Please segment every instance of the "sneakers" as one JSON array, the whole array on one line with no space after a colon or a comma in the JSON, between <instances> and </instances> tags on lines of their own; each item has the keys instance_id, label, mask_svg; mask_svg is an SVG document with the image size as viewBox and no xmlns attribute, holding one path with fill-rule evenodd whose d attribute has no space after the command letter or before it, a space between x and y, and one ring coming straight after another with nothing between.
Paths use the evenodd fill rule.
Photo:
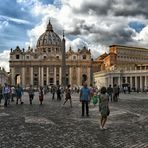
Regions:
<instances>
[{"instance_id":1,"label":"sneakers","mask_svg":"<svg viewBox=\"0 0 148 148\"><path fill-rule=\"evenodd\" d=\"M102 127L100 124L100 130L107 130L109 128L105 127Z\"/></svg>"},{"instance_id":2,"label":"sneakers","mask_svg":"<svg viewBox=\"0 0 148 148\"><path fill-rule=\"evenodd\" d=\"M102 126L100 124L100 130L103 130Z\"/></svg>"},{"instance_id":3,"label":"sneakers","mask_svg":"<svg viewBox=\"0 0 148 148\"><path fill-rule=\"evenodd\" d=\"M107 127L103 127L104 130L109 129Z\"/></svg>"}]
</instances>

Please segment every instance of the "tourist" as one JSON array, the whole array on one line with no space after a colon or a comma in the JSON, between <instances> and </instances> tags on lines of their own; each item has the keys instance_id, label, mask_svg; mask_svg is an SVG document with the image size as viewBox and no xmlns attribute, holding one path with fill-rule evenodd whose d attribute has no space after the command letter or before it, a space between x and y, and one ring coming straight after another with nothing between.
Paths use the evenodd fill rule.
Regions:
<instances>
[{"instance_id":1,"label":"tourist","mask_svg":"<svg viewBox=\"0 0 148 148\"><path fill-rule=\"evenodd\" d=\"M52 99L53 101L55 97L56 88L54 85L51 87Z\"/></svg>"},{"instance_id":2,"label":"tourist","mask_svg":"<svg viewBox=\"0 0 148 148\"><path fill-rule=\"evenodd\" d=\"M103 129L107 129L105 126L107 120L107 116L109 116L110 112L108 103L109 97L106 93L107 92L106 87L102 87L100 91L99 98L99 110L101 114L100 127L101 131Z\"/></svg>"},{"instance_id":3,"label":"tourist","mask_svg":"<svg viewBox=\"0 0 148 148\"><path fill-rule=\"evenodd\" d=\"M39 91L39 98L40 104L41 106L44 98L43 89L43 88L44 87L40 86Z\"/></svg>"},{"instance_id":4,"label":"tourist","mask_svg":"<svg viewBox=\"0 0 148 148\"><path fill-rule=\"evenodd\" d=\"M5 83L3 88L2 92L5 102L4 101L4 105L6 108L9 102L10 96L10 91L11 93L10 87L6 84L8 83Z\"/></svg>"},{"instance_id":5,"label":"tourist","mask_svg":"<svg viewBox=\"0 0 148 148\"><path fill-rule=\"evenodd\" d=\"M90 99L92 99L94 95L95 91L95 90L91 84L89 90L90 88Z\"/></svg>"},{"instance_id":6,"label":"tourist","mask_svg":"<svg viewBox=\"0 0 148 148\"><path fill-rule=\"evenodd\" d=\"M72 108L72 104L71 93L70 86L72 85L68 85L66 91L65 97L65 101L63 105L65 105L65 103L69 100L70 101L70 105Z\"/></svg>"},{"instance_id":7,"label":"tourist","mask_svg":"<svg viewBox=\"0 0 148 148\"><path fill-rule=\"evenodd\" d=\"M18 104L18 100L20 100L20 104L23 104L22 98L23 92L23 88L18 84L15 90L16 94L16 100L17 98L16 103L17 104Z\"/></svg>"},{"instance_id":8,"label":"tourist","mask_svg":"<svg viewBox=\"0 0 148 148\"><path fill-rule=\"evenodd\" d=\"M11 88L11 102L14 102L14 98L16 93L15 91L15 87L13 85Z\"/></svg>"},{"instance_id":9,"label":"tourist","mask_svg":"<svg viewBox=\"0 0 148 148\"><path fill-rule=\"evenodd\" d=\"M107 89L107 94L109 95L109 99L112 103L112 99L113 89L110 84L109 87Z\"/></svg>"},{"instance_id":10,"label":"tourist","mask_svg":"<svg viewBox=\"0 0 148 148\"><path fill-rule=\"evenodd\" d=\"M119 93L119 87L115 84L114 83L113 92L113 101L116 102L118 101Z\"/></svg>"},{"instance_id":11,"label":"tourist","mask_svg":"<svg viewBox=\"0 0 148 148\"><path fill-rule=\"evenodd\" d=\"M30 88L28 90L29 97L30 105L32 105L32 101L34 98L34 90L32 85L30 85Z\"/></svg>"},{"instance_id":12,"label":"tourist","mask_svg":"<svg viewBox=\"0 0 148 148\"><path fill-rule=\"evenodd\" d=\"M87 82L85 82L87 81L83 82L83 86L80 91L80 101L82 104L82 118L84 116L85 110L86 108L86 115L89 116L89 109L90 95L90 91L88 87L87 86Z\"/></svg>"},{"instance_id":13,"label":"tourist","mask_svg":"<svg viewBox=\"0 0 148 148\"><path fill-rule=\"evenodd\" d=\"M61 99L61 93L60 84L57 88L57 100L60 101Z\"/></svg>"}]
</instances>

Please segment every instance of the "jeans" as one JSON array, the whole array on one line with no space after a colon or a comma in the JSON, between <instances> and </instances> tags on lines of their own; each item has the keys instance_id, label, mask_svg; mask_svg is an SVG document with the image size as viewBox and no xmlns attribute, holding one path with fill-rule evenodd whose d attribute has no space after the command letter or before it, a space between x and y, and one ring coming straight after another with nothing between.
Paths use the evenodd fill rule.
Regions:
<instances>
[{"instance_id":1,"label":"jeans","mask_svg":"<svg viewBox=\"0 0 148 148\"><path fill-rule=\"evenodd\" d=\"M88 101L82 101L82 116L84 116L85 112L85 108L86 110L86 115L89 116L89 110Z\"/></svg>"},{"instance_id":2,"label":"jeans","mask_svg":"<svg viewBox=\"0 0 148 148\"><path fill-rule=\"evenodd\" d=\"M112 103L112 94L108 94L109 98L108 102L110 99Z\"/></svg>"},{"instance_id":3,"label":"jeans","mask_svg":"<svg viewBox=\"0 0 148 148\"><path fill-rule=\"evenodd\" d=\"M8 107L7 106L8 102L10 98L8 97L10 97L9 94L10 93L6 93L5 95L4 93L4 101L5 99L4 106Z\"/></svg>"}]
</instances>

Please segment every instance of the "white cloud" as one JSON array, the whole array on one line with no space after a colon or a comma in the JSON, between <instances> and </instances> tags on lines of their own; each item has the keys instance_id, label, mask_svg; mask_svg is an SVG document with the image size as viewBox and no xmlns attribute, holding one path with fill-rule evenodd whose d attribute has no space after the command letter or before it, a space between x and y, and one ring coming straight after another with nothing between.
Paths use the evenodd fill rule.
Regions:
<instances>
[{"instance_id":1,"label":"white cloud","mask_svg":"<svg viewBox=\"0 0 148 148\"><path fill-rule=\"evenodd\" d=\"M29 6L27 5L32 5L39 2L39 0L16 0L16 2L21 4L24 5Z\"/></svg>"},{"instance_id":2,"label":"white cloud","mask_svg":"<svg viewBox=\"0 0 148 148\"><path fill-rule=\"evenodd\" d=\"M142 44L144 47L148 48L148 25L145 27L144 27L140 33L136 33L136 34L137 35L132 38L134 39L138 42Z\"/></svg>"},{"instance_id":3,"label":"white cloud","mask_svg":"<svg viewBox=\"0 0 148 148\"><path fill-rule=\"evenodd\" d=\"M30 22L25 20L13 18L14 17L3 16L5 15L0 15L0 20L3 20L5 22L11 21L19 24L32 24Z\"/></svg>"},{"instance_id":4,"label":"white cloud","mask_svg":"<svg viewBox=\"0 0 148 148\"><path fill-rule=\"evenodd\" d=\"M121 44L125 45L136 44L138 39L141 46L147 43L147 30L146 28L138 34L132 29L128 25L130 21L136 20L140 20L141 22L148 23L143 15L139 15L135 17L131 16L125 16L128 14L122 15L114 15L117 13L122 9L122 10L126 8L126 10L131 11L132 4L122 1L116 0L113 3L109 0L97 1L99 0L61 0L57 0L53 3L56 5L44 4L40 1L36 0L33 0L29 3L32 4L32 9L30 9L31 16L40 17L40 21L32 30L28 30L28 34L30 41L26 44L35 47L38 37L45 31L48 20L50 18L52 24L55 31L61 36L62 30L65 29L66 38L70 35L73 36L74 39L67 38L66 45L67 49L72 45L72 49L76 50L84 45L91 49L93 56L97 57L96 56L108 50L108 46L112 44ZM28 0L17 0L27 5ZM139 6L136 4L132 7L135 9ZM57 6L60 5L60 7Z\"/></svg>"},{"instance_id":5,"label":"white cloud","mask_svg":"<svg viewBox=\"0 0 148 148\"><path fill-rule=\"evenodd\" d=\"M9 58L10 50L4 50L4 51L0 53L0 67L3 67L8 73L9 71Z\"/></svg>"},{"instance_id":6,"label":"white cloud","mask_svg":"<svg viewBox=\"0 0 148 148\"><path fill-rule=\"evenodd\" d=\"M9 21L0 21L0 29L3 29L7 27L9 23L7 22Z\"/></svg>"}]
</instances>

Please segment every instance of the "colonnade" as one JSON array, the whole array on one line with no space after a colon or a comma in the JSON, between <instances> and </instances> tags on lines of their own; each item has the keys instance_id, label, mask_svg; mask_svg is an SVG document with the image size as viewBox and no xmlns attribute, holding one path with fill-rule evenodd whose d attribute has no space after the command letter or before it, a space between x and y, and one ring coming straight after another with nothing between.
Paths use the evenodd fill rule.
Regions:
<instances>
[{"instance_id":1,"label":"colonnade","mask_svg":"<svg viewBox=\"0 0 148 148\"><path fill-rule=\"evenodd\" d=\"M118 75L113 76L113 75L107 78L106 86L107 84L107 86L116 84L121 87L124 85L122 84L129 84L130 86L130 88L135 88L137 90L143 91L148 89L148 74L146 75L138 75L140 76L136 75L135 76L133 75L122 76L121 78L121 75L117 76Z\"/></svg>"}]
</instances>

